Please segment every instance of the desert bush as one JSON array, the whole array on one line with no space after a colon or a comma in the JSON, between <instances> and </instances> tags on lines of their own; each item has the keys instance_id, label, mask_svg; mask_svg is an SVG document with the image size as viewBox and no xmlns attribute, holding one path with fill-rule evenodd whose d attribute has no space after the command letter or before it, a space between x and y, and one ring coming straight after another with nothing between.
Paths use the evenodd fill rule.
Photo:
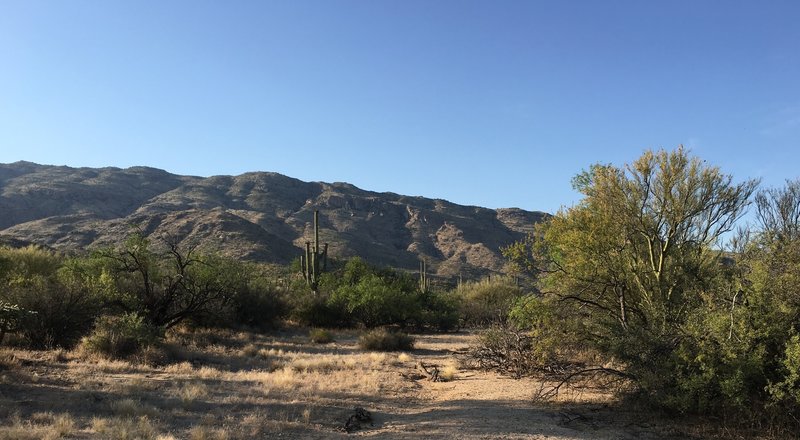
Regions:
<instances>
[{"instance_id":1,"label":"desert bush","mask_svg":"<svg viewBox=\"0 0 800 440\"><path fill-rule=\"evenodd\" d=\"M33 348L65 347L72 346L84 334L88 331L102 307L102 303L97 296L79 281L75 274L80 268L75 259L67 259L54 252L31 246L20 249L0 248L0 254L6 262L3 278L0 282L0 301L15 305L19 310L28 312L16 314L15 331Z\"/></svg>"},{"instance_id":2,"label":"desert bush","mask_svg":"<svg viewBox=\"0 0 800 440\"><path fill-rule=\"evenodd\" d=\"M290 290L290 317L302 324L319 327L345 327L359 325L370 328L388 325L419 328L434 328L440 330L448 330L458 326L459 316L455 298L451 295L419 291L419 286L413 275L400 271L370 265L360 258L353 258L342 264L337 262L333 271L323 274L317 294L313 293L303 281L298 279Z\"/></svg>"},{"instance_id":3,"label":"desert bush","mask_svg":"<svg viewBox=\"0 0 800 440\"><path fill-rule=\"evenodd\" d=\"M380 351L403 351L412 350L415 342L413 337L407 334L400 332L394 332L384 328L380 328L367 331L359 337L359 347L365 350Z\"/></svg>"},{"instance_id":4,"label":"desert bush","mask_svg":"<svg viewBox=\"0 0 800 440\"><path fill-rule=\"evenodd\" d=\"M21 322L24 321L28 314L33 313L22 309L19 306L0 300L0 344L2 344L6 334L15 332L19 329Z\"/></svg>"},{"instance_id":5,"label":"desert bush","mask_svg":"<svg viewBox=\"0 0 800 440\"><path fill-rule=\"evenodd\" d=\"M460 306L460 312L465 324L472 326L484 326L494 323L501 323L505 321L514 302L524 294L523 290L517 286L513 278L501 276L497 276L477 281L468 281L461 284L453 291L453 296L457 298Z\"/></svg>"},{"instance_id":6,"label":"desert bush","mask_svg":"<svg viewBox=\"0 0 800 440\"><path fill-rule=\"evenodd\" d=\"M673 152L647 152L635 162L623 168L606 165L595 165L574 179L575 188L585 196L578 205L560 212L540 227L537 259L541 272L541 304L551 318L543 330L557 345L584 344L627 365L627 373L635 377L640 389L654 401L678 409L670 399L688 396L681 384L685 373L688 382L700 378L693 371L695 367L686 363L700 341L686 334L686 327L701 320L705 295L718 282L719 253L712 248L741 215L755 186L753 181L733 185L731 177L678 149ZM567 334L559 323L569 323Z\"/></svg>"},{"instance_id":7,"label":"desert bush","mask_svg":"<svg viewBox=\"0 0 800 440\"><path fill-rule=\"evenodd\" d=\"M534 347L534 339L529 332L505 325L496 325L481 332L477 344L468 350L468 359L479 368L503 373L518 378L528 375L540 369L544 364L542 357L538 355Z\"/></svg>"},{"instance_id":8,"label":"desert bush","mask_svg":"<svg viewBox=\"0 0 800 440\"><path fill-rule=\"evenodd\" d=\"M461 322L460 305L459 298L451 292L444 292L440 293L431 291L424 293L420 293L418 297L418 301L420 305L419 310L410 320L418 327L425 327L440 331L449 331L458 328Z\"/></svg>"},{"instance_id":9,"label":"desert bush","mask_svg":"<svg viewBox=\"0 0 800 440\"><path fill-rule=\"evenodd\" d=\"M241 324L260 329L274 328L278 323L288 312L288 307L282 291L276 286L267 282L265 278L256 276L250 279L246 286L237 291L232 300L232 319L235 324Z\"/></svg>"},{"instance_id":10,"label":"desert bush","mask_svg":"<svg viewBox=\"0 0 800 440\"><path fill-rule=\"evenodd\" d=\"M353 319L367 327L373 327L381 325L397 324L404 325L411 319L419 314L420 310L418 295L412 291L406 291L399 285L373 274L369 274L359 279L355 285L346 284L337 289L330 298L331 303L342 304L346 309Z\"/></svg>"},{"instance_id":11,"label":"desert bush","mask_svg":"<svg viewBox=\"0 0 800 440\"><path fill-rule=\"evenodd\" d=\"M333 334L329 330L317 328L309 330L309 338L313 343L324 344L330 343L334 341Z\"/></svg>"},{"instance_id":12,"label":"desert bush","mask_svg":"<svg viewBox=\"0 0 800 440\"><path fill-rule=\"evenodd\" d=\"M89 352L113 358L124 358L137 353L144 348L158 344L163 336L163 329L153 326L145 321L144 318L133 313L120 316L107 316L99 318L93 331L82 340L82 348Z\"/></svg>"},{"instance_id":13,"label":"desert bush","mask_svg":"<svg viewBox=\"0 0 800 440\"><path fill-rule=\"evenodd\" d=\"M343 304L330 300L330 294L324 291L314 294L303 282L303 286L295 286L292 290L292 296L290 302L291 311L289 315L292 319L301 324L309 326L335 328L352 326L352 320L350 315L345 308Z\"/></svg>"},{"instance_id":14,"label":"desert bush","mask_svg":"<svg viewBox=\"0 0 800 440\"><path fill-rule=\"evenodd\" d=\"M225 328L237 328L242 326L263 331L276 327L287 314L289 310L286 298L286 291L275 283L271 275L267 273L265 267L252 263L224 259L220 269L220 273L232 273L233 277L224 283L229 286L231 293L229 298L218 301L214 307L205 307L193 313L187 319L188 323L196 327Z\"/></svg>"},{"instance_id":15,"label":"desert bush","mask_svg":"<svg viewBox=\"0 0 800 440\"><path fill-rule=\"evenodd\" d=\"M585 195L580 204L560 212L537 229L532 265L539 275L540 296L534 301L518 302L511 314L513 322L528 321L528 328L552 350L585 346L624 367L624 375L636 385L639 395L660 406L681 413L714 414L754 426L783 422L797 429L800 412L800 353L797 324L800 308L796 293L800 285L800 182L790 182L785 189L765 191L756 196L758 227L745 234L730 255L717 249L744 210L755 187L754 180L734 185L731 177L680 150L649 152L625 168L597 164L574 179L575 188Z\"/></svg>"},{"instance_id":16,"label":"desert bush","mask_svg":"<svg viewBox=\"0 0 800 440\"><path fill-rule=\"evenodd\" d=\"M103 260L114 281L115 291L126 293L116 302L124 312L134 312L143 317L151 324L170 328L186 320L194 320L201 323L205 322L224 321L224 315L234 308L233 300L241 293L246 291L252 278L252 269L249 265L229 258L199 253L195 245L184 245L173 237L165 237L154 246L141 232L134 232L119 249L108 249L97 252L96 257ZM248 300L254 298L245 294Z\"/></svg>"}]
</instances>

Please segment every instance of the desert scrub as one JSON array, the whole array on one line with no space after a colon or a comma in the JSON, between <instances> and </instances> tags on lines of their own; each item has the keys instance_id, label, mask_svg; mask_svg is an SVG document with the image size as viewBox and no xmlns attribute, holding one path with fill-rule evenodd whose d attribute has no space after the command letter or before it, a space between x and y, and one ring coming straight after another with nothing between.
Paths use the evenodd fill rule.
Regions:
<instances>
[{"instance_id":1,"label":"desert scrub","mask_svg":"<svg viewBox=\"0 0 800 440\"><path fill-rule=\"evenodd\" d=\"M325 344L330 343L334 341L333 334L329 331L324 329L320 329L310 329L309 335L311 342L321 344Z\"/></svg>"},{"instance_id":2,"label":"desert scrub","mask_svg":"<svg viewBox=\"0 0 800 440\"><path fill-rule=\"evenodd\" d=\"M529 333L509 326L494 326L480 333L478 344L470 348L468 355L469 360L481 369L496 371L509 374L516 378L522 377L530 374L542 365L543 359L534 348L534 339Z\"/></svg>"},{"instance_id":3,"label":"desert scrub","mask_svg":"<svg viewBox=\"0 0 800 440\"><path fill-rule=\"evenodd\" d=\"M142 317L134 313L130 313L121 316L111 317L102 317L98 320L92 333L82 340L82 348L88 352L114 358L124 358L138 353L144 348L157 345L163 335L163 331L158 327L147 324Z\"/></svg>"},{"instance_id":4,"label":"desert scrub","mask_svg":"<svg viewBox=\"0 0 800 440\"><path fill-rule=\"evenodd\" d=\"M458 373L458 369L455 365L451 363L452 364L447 364L440 370L439 375L439 379L444 382L452 381L456 379L456 374Z\"/></svg>"},{"instance_id":5,"label":"desert scrub","mask_svg":"<svg viewBox=\"0 0 800 440\"><path fill-rule=\"evenodd\" d=\"M359 338L359 347L365 350L384 351L403 351L413 349L414 343L414 338L407 334L399 332L393 332L382 328L368 331Z\"/></svg>"}]
</instances>

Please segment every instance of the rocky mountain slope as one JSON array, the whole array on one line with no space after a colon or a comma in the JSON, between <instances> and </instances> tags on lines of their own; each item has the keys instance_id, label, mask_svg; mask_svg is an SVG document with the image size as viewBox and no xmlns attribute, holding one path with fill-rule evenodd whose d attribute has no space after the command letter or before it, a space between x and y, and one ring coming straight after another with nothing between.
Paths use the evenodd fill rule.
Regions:
<instances>
[{"instance_id":1,"label":"rocky mountain slope","mask_svg":"<svg viewBox=\"0 0 800 440\"><path fill-rule=\"evenodd\" d=\"M301 248L313 233L311 223L314 209L320 210L321 240L330 243L330 255L337 257L359 256L372 263L411 269L417 268L419 258L426 258L433 272L443 276L474 275L502 271L503 261L499 248L520 239L548 214L511 208L495 210L455 204L442 200L366 191L346 183L305 182L275 173L255 172L234 176L197 177L174 175L162 170L144 167L120 168L76 168L18 162L0 165L0 242L15 244L34 243L69 251L116 244L129 234L134 224L153 237L168 235L183 241L200 244L204 249L240 258L285 264L301 254Z\"/></svg>"}]
</instances>

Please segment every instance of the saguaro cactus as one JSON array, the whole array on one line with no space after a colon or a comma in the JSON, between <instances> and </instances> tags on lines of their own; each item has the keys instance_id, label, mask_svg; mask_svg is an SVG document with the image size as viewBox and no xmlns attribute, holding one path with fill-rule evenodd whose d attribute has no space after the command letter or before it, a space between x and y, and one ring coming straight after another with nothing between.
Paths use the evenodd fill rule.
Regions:
<instances>
[{"instance_id":1,"label":"saguaro cactus","mask_svg":"<svg viewBox=\"0 0 800 440\"><path fill-rule=\"evenodd\" d=\"M427 274L427 267L426 263L423 258L420 262L419 285L420 292L424 294L427 293L430 287L430 283Z\"/></svg>"},{"instance_id":2,"label":"saguaro cactus","mask_svg":"<svg viewBox=\"0 0 800 440\"><path fill-rule=\"evenodd\" d=\"M305 254L301 256L301 269L304 277L307 283L311 288L313 292L317 293L321 273L327 270L327 259L328 243L324 243L322 250L320 250L319 233L319 211L315 209L313 218L314 230L314 240L313 247L311 242L306 242Z\"/></svg>"}]
</instances>

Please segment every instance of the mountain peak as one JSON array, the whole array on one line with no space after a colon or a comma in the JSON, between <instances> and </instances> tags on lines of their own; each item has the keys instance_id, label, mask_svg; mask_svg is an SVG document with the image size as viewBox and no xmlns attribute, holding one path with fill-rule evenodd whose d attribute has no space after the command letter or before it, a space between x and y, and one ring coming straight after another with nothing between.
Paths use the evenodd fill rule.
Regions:
<instances>
[{"instance_id":1,"label":"mountain peak","mask_svg":"<svg viewBox=\"0 0 800 440\"><path fill-rule=\"evenodd\" d=\"M108 168L74 168L17 162L0 166L0 243L35 243L67 251L75 251L117 244L129 233L131 224L139 225L148 235L167 235L202 245L205 249L235 257L274 263L286 263L297 257L312 234L310 223L314 209L320 211L320 235L330 246L331 255L337 257L360 256L369 262L415 270L421 257L427 259L431 271L443 276L472 275L503 271L504 261L498 249L524 237L548 214L512 208L494 210L480 207L456 205L445 200L367 191L345 182L306 182L274 172L250 172L234 176L180 176L152 167Z\"/></svg>"}]
</instances>

